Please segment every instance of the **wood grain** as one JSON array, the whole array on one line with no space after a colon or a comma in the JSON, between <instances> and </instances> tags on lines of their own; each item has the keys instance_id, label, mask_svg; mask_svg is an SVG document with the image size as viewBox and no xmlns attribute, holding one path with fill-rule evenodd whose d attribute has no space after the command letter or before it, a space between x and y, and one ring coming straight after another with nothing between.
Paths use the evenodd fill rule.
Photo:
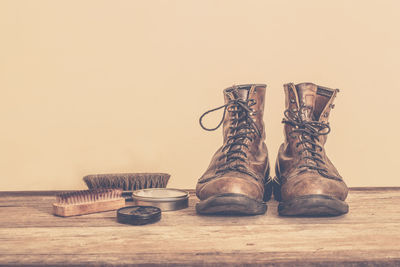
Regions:
<instances>
[{"instance_id":1,"label":"wood grain","mask_svg":"<svg viewBox=\"0 0 400 267\"><path fill-rule=\"evenodd\" d=\"M348 202L350 206L350 214L332 218L289 218L279 217L276 210L277 202L269 201L267 214L253 217L205 216L197 216L193 207L197 201L192 192L188 209L163 213L161 221L155 224L142 226L123 225L116 222L115 211L64 218L52 216L52 204L55 193L46 192L42 194L12 193L0 192L0 265L33 266L37 265L59 266L63 265L74 266L127 266L135 265L158 266L240 266L244 265L309 266L367 266L400 265L400 188L377 188L365 190L359 189L350 191Z\"/></svg>"}]
</instances>

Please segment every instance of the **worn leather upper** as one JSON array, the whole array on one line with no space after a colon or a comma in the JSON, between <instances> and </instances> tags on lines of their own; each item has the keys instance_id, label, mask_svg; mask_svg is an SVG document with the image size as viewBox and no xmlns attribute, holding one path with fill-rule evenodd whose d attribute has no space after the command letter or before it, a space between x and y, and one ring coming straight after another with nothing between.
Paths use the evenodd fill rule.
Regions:
<instances>
[{"instance_id":1,"label":"worn leather upper","mask_svg":"<svg viewBox=\"0 0 400 267\"><path fill-rule=\"evenodd\" d=\"M328 121L331 110L334 107L333 102L337 94L338 90L328 88L309 83L304 83L296 85L289 83L284 86L286 97L286 105L284 133L285 137L285 141L280 147L276 163L276 172L280 186L281 201L289 201L300 196L314 194L320 194L332 196L342 200L346 199L348 191L347 187L339 173L327 156L324 146L330 129ZM310 137L309 132L314 134L314 138Z\"/></svg>"},{"instance_id":2,"label":"worn leather upper","mask_svg":"<svg viewBox=\"0 0 400 267\"><path fill-rule=\"evenodd\" d=\"M226 111L223 121L223 144L214 154L206 171L198 181L196 189L196 193L200 200L219 194L228 193L235 193L242 194L254 199L263 200L265 177L269 177L269 165L267 148L265 142L265 128L263 118L266 86L261 84L251 84L249 85L240 85L231 87L224 90L224 95ZM233 145L237 142L244 145ZM233 151L242 151L235 153L229 153ZM238 100L242 104L237 104ZM244 160L239 159L235 160L236 157ZM247 111L243 110L248 107Z\"/></svg>"}]
</instances>

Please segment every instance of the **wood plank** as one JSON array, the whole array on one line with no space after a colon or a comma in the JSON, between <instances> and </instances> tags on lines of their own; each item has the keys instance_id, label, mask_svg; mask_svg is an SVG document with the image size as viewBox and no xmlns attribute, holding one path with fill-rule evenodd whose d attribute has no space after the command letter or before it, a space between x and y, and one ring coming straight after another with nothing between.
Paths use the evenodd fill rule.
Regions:
<instances>
[{"instance_id":1,"label":"wood plank","mask_svg":"<svg viewBox=\"0 0 400 267\"><path fill-rule=\"evenodd\" d=\"M183 210L163 213L163 218L158 224L169 226L175 225L177 217L185 217L185 224L198 225L237 225L258 224L262 225L267 224L302 224L315 223L322 224L332 222L343 225L357 223L364 223L367 216L369 222L382 223L400 222L400 216L399 207L392 203L400 203L400 193L397 189L392 191L386 191L384 195L379 191L357 192L351 192L347 200L350 206L350 213L344 216L331 218L319 218L315 219L303 218L285 218L277 216L277 202L271 200L268 204L267 216L243 217L232 217L228 220L224 217L213 217L199 216L195 213L194 206L197 201L193 195L189 202L189 208ZM93 214L70 218L61 218L53 216L51 204L56 199L52 196L48 197L20 197L1 197L0 199L0 227L8 227L11 223L13 227L70 227L82 226L86 224L90 226L115 226L115 211ZM1 219L7 217L7 221ZM25 214L30 214L29 218Z\"/></svg>"},{"instance_id":2,"label":"wood plank","mask_svg":"<svg viewBox=\"0 0 400 267\"><path fill-rule=\"evenodd\" d=\"M37 190L29 191L0 191L0 197L7 196L53 196L60 193L67 192L72 192L75 190L47 190L45 191ZM400 187L350 187L349 190L352 191L400 191ZM193 195L195 194L194 189L182 189L188 191L189 191L189 193Z\"/></svg>"},{"instance_id":3,"label":"wood plank","mask_svg":"<svg viewBox=\"0 0 400 267\"><path fill-rule=\"evenodd\" d=\"M351 259L361 261L396 259L400 259L400 251L393 246L399 240L398 231L399 224L385 225L384 234L378 234L382 229L380 224L374 224L366 229L363 225L354 225L345 229L340 228L333 224L322 226L310 225L305 227L289 225L255 226L240 226L230 227L228 233L225 226L208 226L202 227L195 232L191 226L178 227L175 231L169 231L169 227L155 226L146 226L138 228L126 227L115 227L93 228L71 227L54 229L18 228L8 228L0 230L1 241L0 246L0 264L6 255L19 255L18 263L23 264L39 262L43 260L43 255L51 255L55 261L48 261L47 264L53 264L58 261L73 264L89 261L94 254L101 258L104 254L116 256L118 261L129 255L135 259L134 263L161 263L165 260L172 261L180 254L189 256L185 262L190 263L195 256L205 262L210 261L209 257L215 258L211 261L223 261L227 263L244 263L242 257L243 253L248 255L252 254L260 260L260 255L268 255L268 263L284 259L289 255L293 258L301 259L305 262L320 260L338 261ZM371 231L377 233L372 240L370 235ZM231 258L225 256L230 254Z\"/></svg>"},{"instance_id":4,"label":"wood plank","mask_svg":"<svg viewBox=\"0 0 400 267\"><path fill-rule=\"evenodd\" d=\"M378 188L371 190L351 190L349 196L350 213L344 216L329 218L291 218L279 217L276 210L277 202L271 201L266 215L247 217L219 216L197 216L193 207L197 201L192 193L189 203L189 208L183 210L163 213L161 221L155 224L142 226L123 225L116 222L114 211L67 218L53 216L51 204L55 200L54 195L35 195L13 194L0 196L0 265L21 265L30 266L39 265L58 266L62 265L77 266L100 266L105 265L126 266L132 264L162 266L167 264L185 266L220 266L273 264L279 266L329 266L346 265L350 266L391 265L400 265L400 188L382 190Z\"/></svg>"}]
</instances>

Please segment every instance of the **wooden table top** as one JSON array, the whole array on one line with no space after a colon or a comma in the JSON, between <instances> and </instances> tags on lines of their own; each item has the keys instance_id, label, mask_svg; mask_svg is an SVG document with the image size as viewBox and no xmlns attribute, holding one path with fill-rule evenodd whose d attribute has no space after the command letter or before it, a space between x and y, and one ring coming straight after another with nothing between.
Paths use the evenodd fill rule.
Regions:
<instances>
[{"instance_id":1,"label":"wooden table top","mask_svg":"<svg viewBox=\"0 0 400 267\"><path fill-rule=\"evenodd\" d=\"M161 221L155 224L142 226L132 226L119 224L116 220L116 211L66 218L52 216L52 206L55 192L0 192L0 265L33 266L105 266L129 266L133 265L156 266L208 266L263 265L270 264L280 266L352 266L395 265L400 266L400 188L352 188L347 199L351 210L348 215L330 218L286 218L277 216L277 201L269 201L267 215L249 217L197 216L194 207L197 200L191 191L190 205L187 209L163 213Z\"/></svg>"}]
</instances>

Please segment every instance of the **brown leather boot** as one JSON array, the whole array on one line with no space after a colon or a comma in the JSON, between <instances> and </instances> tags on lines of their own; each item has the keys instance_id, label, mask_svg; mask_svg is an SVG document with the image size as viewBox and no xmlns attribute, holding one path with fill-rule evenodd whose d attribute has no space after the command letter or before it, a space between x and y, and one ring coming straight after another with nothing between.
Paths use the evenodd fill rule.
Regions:
<instances>
[{"instance_id":1,"label":"brown leather boot","mask_svg":"<svg viewBox=\"0 0 400 267\"><path fill-rule=\"evenodd\" d=\"M264 201L270 198L272 189L265 192L264 187L266 183L270 182L269 175L269 165L267 149L265 142L265 132L263 118L264 105L266 85L258 84L249 84L230 87L224 90L225 105L206 112L200 117L200 124L203 129L210 131L216 130L223 123L223 144L214 155L208 168L204 174L198 181L196 189L196 194L201 201L196 205L197 212L201 214L233 214L252 215L265 213L267 208ZM206 114L224 108L224 115L217 127L210 129L203 126L202 119Z\"/></svg>"},{"instance_id":2,"label":"brown leather boot","mask_svg":"<svg viewBox=\"0 0 400 267\"><path fill-rule=\"evenodd\" d=\"M309 83L295 85L291 83L284 85L286 96L286 109L283 120L284 126L285 141L280 147L276 164L277 185L274 189L275 198L279 201L278 211L280 215L295 216L331 216L340 215L348 212L348 205L343 201L347 198L348 189L339 173L327 156L324 147L330 128L328 120L330 112L334 106L333 101L339 90L335 90Z\"/></svg>"}]
</instances>

